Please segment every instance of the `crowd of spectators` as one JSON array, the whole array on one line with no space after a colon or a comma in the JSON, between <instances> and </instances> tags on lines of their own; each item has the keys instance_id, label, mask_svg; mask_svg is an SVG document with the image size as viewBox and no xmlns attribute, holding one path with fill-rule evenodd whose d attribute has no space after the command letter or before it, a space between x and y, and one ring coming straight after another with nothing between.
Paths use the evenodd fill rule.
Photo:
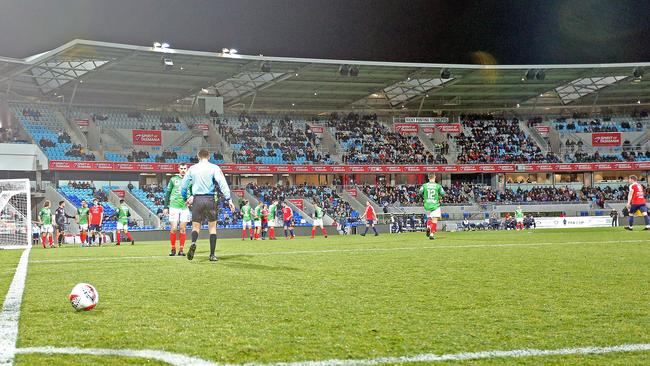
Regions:
<instances>
[{"instance_id":1,"label":"crowd of spectators","mask_svg":"<svg viewBox=\"0 0 650 366\"><path fill-rule=\"evenodd\" d=\"M246 188L253 192L256 197L260 197L264 202L269 203L275 199L281 202L288 198L300 198L309 200L320 204L326 214L338 221L343 217L349 222L358 215L353 215L354 210L347 201L343 200L336 192L332 186L326 186L322 185L316 186L307 184L290 186L273 186L269 185L257 186L250 183Z\"/></svg>"},{"instance_id":2,"label":"crowd of spectators","mask_svg":"<svg viewBox=\"0 0 650 366\"><path fill-rule=\"evenodd\" d=\"M316 147L320 142L316 135L310 130L309 125L305 125L304 129L296 126L290 118L285 117L277 121L272 120L267 123L258 122L257 118L242 114L237 125L230 124L227 119L217 121L217 128L219 132L228 143L239 145L239 149L234 150L231 157L235 163L254 163L258 161L257 157L280 157L288 163L299 161L307 163L319 163L326 164L331 162L330 155L319 152Z\"/></svg>"},{"instance_id":3,"label":"crowd of spectators","mask_svg":"<svg viewBox=\"0 0 650 366\"><path fill-rule=\"evenodd\" d=\"M554 163L559 162L559 158L551 152L544 154L538 145L520 129L519 122L516 118L512 120L497 118L490 115L471 115L463 117L463 124L469 133L462 132L454 138L459 149L458 164L495 163Z\"/></svg>"},{"instance_id":4,"label":"crowd of spectators","mask_svg":"<svg viewBox=\"0 0 650 366\"><path fill-rule=\"evenodd\" d=\"M57 137L58 143L71 143L71 137L66 131L62 131L60 132L59 132Z\"/></svg>"},{"instance_id":5,"label":"crowd of spectators","mask_svg":"<svg viewBox=\"0 0 650 366\"><path fill-rule=\"evenodd\" d=\"M585 187L577 191L567 187L534 187L530 189L519 188L515 189L506 188L503 192L497 192L487 185L470 183L463 183L456 181L449 187L443 187L446 193L442 197L442 204L484 204L493 203L506 204L510 203L555 202L590 202L596 206L603 208L606 201L617 201L627 199L627 185L616 188ZM370 198L381 206L418 206L423 204L423 197L418 193L420 185L398 185L394 186L382 185L364 185L359 187Z\"/></svg>"},{"instance_id":6,"label":"crowd of spectators","mask_svg":"<svg viewBox=\"0 0 650 366\"><path fill-rule=\"evenodd\" d=\"M78 157L85 161L95 161L96 159L94 153L78 144L73 144L70 148L66 150L64 154L65 156L74 157Z\"/></svg>"},{"instance_id":7,"label":"crowd of spectators","mask_svg":"<svg viewBox=\"0 0 650 366\"><path fill-rule=\"evenodd\" d=\"M127 156L127 160L130 162L139 162L145 159L151 158L149 152L145 151L138 151L134 150Z\"/></svg>"},{"instance_id":8,"label":"crowd of spectators","mask_svg":"<svg viewBox=\"0 0 650 366\"><path fill-rule=\"evenodd\" d=\"M25 117L29 117L33 119L34 120L38 121L41 116L41 112L37 110L29 108L26 108L22 109L22 115Z\"/></svg>"},{"instance_id":9,"label":"crowd of spectators","mask_svg":"<svg viewBox=\"0 0 650 366\"><path fill-rule=\"evenodd\" d=\"M38 143L41 148L45 148L54 147L56 146L56 143L53 141L44 137L42 137L38 142Z\"/></svg>"},{"instance_id":10,"label":"crowd of spectators","mask_svg":"<svg viewBox=\"0 0 650 366\"><path fill-rule=\"evenodd\" d=\"M90 181L69 181L67 186L77 189L90 189L94 198L96 198L101 202L108 202L108 197L105 191L96 189L95 185ZM89 206L92 203L88 202Z\"/></svg>"},{"instance_id":11,"label":"crowd of spectators","mask_svg":"<svg viewBox=\"0 0 650 366\"><path fill-rule=\"evenodd\" d=\"M342 163L356 164L446 164L446 160L442 154L435 155L427 150L416 135L404 135L394 132L376 120L376 115L368 115L362 116L354 113L350 113L344 117L337 114L332 114L328 122L328 126L336 128L335 137L345 149L342 159Z\"/></svg>"},{"instance_id":12,"label":"crowd of spectators","mask_svg":"<svg viewBox=\"0 0 650 366\"><path fill-rule=\"evenodd\" d=\"M18 136L17 131L13 130L14 129L8 128L0 127L0 143L8 143L17 142L18 140Z\"/></svg>"}]
</instances>

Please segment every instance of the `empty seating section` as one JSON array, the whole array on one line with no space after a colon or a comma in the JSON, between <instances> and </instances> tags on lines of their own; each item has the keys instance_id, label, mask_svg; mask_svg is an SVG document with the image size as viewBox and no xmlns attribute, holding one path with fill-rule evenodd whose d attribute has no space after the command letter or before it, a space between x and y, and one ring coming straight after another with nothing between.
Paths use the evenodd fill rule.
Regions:
<instances>
[{"instance_id":1,"label":"empty seating section","mask_svg":"<svg viewBox=\"0 0 650 366\"><path fill-rule=\"evenodd\" d=\"M88 119L93 121L100 126L116 129L176 130L181 131L188 130L186 122L191 120L191 116L172 113L130 110L114 108L99 108L77 107L72 110L72 118Z\"/></svg>"},{"instance_id":2,"label":"empty seating section","mask_svg":"<svg viewBox=\"0 0 650 366\"><path fill-rule=\"evenodd\" d=\"M45 105L35 104L10 103L10 109L31 137L35 144L39 145L43 150L49 159L62 160L95 160L95 155L78 145L73 144L69 136L65 131L64 125L56 115L51 107Z\"/></svg>"},{"instance_id":3,"label":"empty seating section","mask_svg":"<svg viewBox=\"0 0 650 366\"><path fill-rule=\"evenodd\" d=\"M627 117L582 118L575 118L557 117L553 122L554 128L561 133L582 133L605 132L640 132L645 131L650 123L650 121L647 117L643 118L639 117L635 118Z\"/></svg>"},{"instance_id":4,"label":"empty seating section","mask_svg":"<svg viewBox=\"0 0 650 366\"><path fill-rule=\"evenodd\" d=\"M493 117L489 115L480 115L476 116L463 116L462 121L464 131L455 137L456 143L459 150L458 159L458 164L495 163L525 163L548 162L560 162L559 158L551 152L544 154L541 149L520 127L517 119L510 120Z\"/></svg>"},{"instance_id":5,"label":"empty seating section","mask_svg":"<svg viewBox=\"0 0 650 366\"><path fill-rule=\"evenodd\" d=\"M233 150L232 157L233 162L242 163L282 164L290 163L295 164L302 164L319 163L328 164L332 161L329 156L319 151L317 147L320 143L319 138L308 129L307 123L303 120L293 120L286 117L275 118L271 117L260 117L241 115L237 117L227 116L215 119L218 130L225 140L230 143Z\"/></svg>"}]
</instances>

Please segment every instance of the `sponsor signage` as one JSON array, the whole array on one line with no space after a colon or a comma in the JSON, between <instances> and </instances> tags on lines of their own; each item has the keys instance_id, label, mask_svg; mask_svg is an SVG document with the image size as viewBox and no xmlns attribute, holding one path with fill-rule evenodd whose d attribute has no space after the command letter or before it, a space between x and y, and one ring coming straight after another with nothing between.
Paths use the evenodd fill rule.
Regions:
<instances>
[{"instance_id":1,"label":"sponsor signage","mask_svg":"<svg viewBox=\"0 0 650 366\"><path fill-rule=\"evenodd\" d=\"M586 216L582 217L555 217L535 218L536 229L555 228L583 228L606 227L611 227L612 218L605 216Z\"/></svg>"},{"instance_id":2,"label":"sponsor signage","mask_svg":"<svg viewBox=\"0 0 650 366\"><path fill-rule=\"evenodd\" d=\"M410 123L447 123L449 122L449 118L447 117L405 117L403 122Z\"/></svg>"},{"instance_id":3,"label":"sponsor signage","mask_svg":"<svg viewBox=\"0 0 650 366\"><path fill-rule=\"evenodd\" d=\"M436 127L439 131L441 133L450 133L452 134L461 132L461 124L457 123L450 123L446 124L437 124Z\"/></svg>"},{"instance_id":4,"label":"sponsor signage","mask_svg":"<svg viewBox=\"0 0 650 366\"><path fill-rule=\"evenodd\" d=\"M125 196L125 190L119 189L113 189L112 191L121 199L123 199Z\"/></svg>"},{"instance_id":5,"label":"sponsor signage","mask_svg":"<svg viewBox=\"0 0 650 366\"><path fill-rule=\"evenodd\" d=\"M162 142L162 134L160 130L132 130L132 136L133 144L136 145L161 146Z\"/></svg>"},{"instance_id":6,"label":"sponsor signage","mask_svg":"<svg viewBox=\"0 0 650 366\"><path fill-rule=\"evenodd\" d=\"M237 196L238 197L243 198L244 196L245 191L242 189L232 189L231 192L232 194Z\"/></svg>"},{"instance_id":7,"label":"sponsor signage","mask_svg":"<svg viewBox=\"0 0 650 366\"><path fill-rule=\"evenodd\" d=\"M550 131L550 126L538 125L536 125L535 128L541 135L545 135L549 133Z\"/></svg>"},{"instance_id":8,"label":"sponsor signage","mask_svg":"<svg viewBox=\"0 0 650 366\"><path fill-rule=\"evenodd\" d=\"M621 146L621 132L597 132L592 134L592 146Z\"/></svg>"},{"instance_id":9,"label":"sponsor signage","mask_svg":"<svg viewBox=\"0 0 650 366\"><path fill-rule=\"evenodd\" d=\"M209 129L209 125L207 124L198 124L194 125L196 129L197 129L201 131L208 131Z\"/></svg>"},{"instance_id":10,"label":"sponsor signage","mask_svg":"<svg viewBox=\"0 0 650 366\"><path fill-rule=\"evenodd\" d=\"M353 188L349 188L345 190L351 195L349 196L356 197L357 197L358 192L357 191L357 190Z\"/></svg>"},{"instance_id":11,"label":"sponsor signage","mask_svg":"<svg viewBox=\"0 0 650 366\"><path fill-rule=\"evenodd\" d=\"M225 173L343 173L418 173L441 172L492 172L497 173L521 171L531 172L584 171L646 170L650 168L650 162L614 162L612 163L584 163L562 164L489 164L441 165L276 165L254 164L225 164L219 165ZM176 172L179 164L164 163L116 162L97 162L49 160L49 170L73 170L155 172Z\"/></svg>"},{"instance_id":12,"label":"sponsor signage","mask_svg":"<svg viewBox=\"0 0 650 366\"><path fill-rule=\"evenodd\" d=\"M87 119L75 119L75 123L80 127L88 127L89 125L89 120Z\"/></svg>"},{"instance_id":13,"label":"sponsor signage","mask_svg":"<svg viewBox=\"0 0 650 366\"><path fill-rule=\"evenodd\" d=\"M419 130L419 125L415 123L397 123L395 124L394 125L394 131L398 133L405 134L417 134Z\"/></svg>"},{"instance_id":14,"label":"sponsor signage","mask_svg":"<svg viewBox=\"0 0 650 366\"><path fill-rule=\"evenodd\" d=\"M288 199L289 203L290 202L298 208L298 209L303 210L304 206L303 204L303 200L301 199Z\"/></svg>"},{"instance_id":15,"label":"sponsor signage","mask_svg":"<svg viewBox=\"0 0 650 366\"><path fill-rule=\"evenodd\" d=\"M310 125L310 127L311 131L315 134L320 135L323 133L325 128L322 126L314 125Z\"/></svg>"}]
</instances>

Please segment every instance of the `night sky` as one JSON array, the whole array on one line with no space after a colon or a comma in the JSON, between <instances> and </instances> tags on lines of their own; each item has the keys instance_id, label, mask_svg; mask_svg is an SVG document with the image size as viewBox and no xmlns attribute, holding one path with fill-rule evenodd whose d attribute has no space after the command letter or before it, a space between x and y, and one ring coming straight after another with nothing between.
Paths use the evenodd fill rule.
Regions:
<instances>
[{"instance_id":1,"label":"night sky","mask_svg":"<svg viewBox=\"0 0 650 366\"><path fill-rule=\"evenodd\" d=\"M78 38L149 46L154 40L167 41L175 48L209 51L219 50L223 47L236 47L241 53L279 56L365 60L454 63L492 63L507 64L640 62L650 61L650 1L612 0L480 1L418 1L404 0L382 1L304 0L300 1L250 0L0 0L0 56L22 58L54 48L73 39Z\"/></svg>"}]
</instances>

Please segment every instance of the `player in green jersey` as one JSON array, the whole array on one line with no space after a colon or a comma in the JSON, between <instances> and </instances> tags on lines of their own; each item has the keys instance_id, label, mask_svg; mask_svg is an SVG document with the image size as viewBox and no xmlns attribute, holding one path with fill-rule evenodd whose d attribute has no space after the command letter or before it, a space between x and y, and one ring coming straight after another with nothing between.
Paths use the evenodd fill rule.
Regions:
<instances>
[{"instance_id":1,"label":"player in green jersey","mask_svg":"<svg viewBox=\"0 0 650 366\"><path fill-rule=\"evenodd\" d=\"M436 182L436 178L434 174L429 176L429 181L420 187L419 193L423 196L424 204L424 208L429 218L427 225L427 235L431 241L435 239L435 235L437 228L437 222L440 217L441 219L441 197L445 194L444 190L440 184Z\"/></svg>"},{"instance_id":2,"label":"player in green jersey","mask_svg":"<svg viewBox=\"0 0 650 366\"><path fill-rule=\"evenodd\" d=\"M49 200L45 200L43 206L38 214L39 220L40 225L42 225L42 242L43 248L46 248L46 243L49 238L49 246L53 249L53 235L54 229L52 223L52 218L53 214L50 208L51 204Z\"/></svg>"},{"instance_id":3,"label":"player in green jersey","mask_svg":"<svg viewBox=\"0 0 650 366\"><path fill-rule=\"evenodd\" d=\"M253 236L252 215L252 210L248 200L243 201L244 205L240 209L242 217L242 240L245 240L246 234L246 229L248 228L251 240L253 240Z\"/></svg>"},{"instance_id":4,"label":"player in green jersey","mask_svg":"<svg viewBox=\"0 0 650 366\"><path fill-rule=\"evenodd\" d=\"M128 231L128 219L131 215L129 207L125 203L124 199L120 199L118 208L117 213L117 222L116 229L117 245L119 246L121 243L121 232L125 232L124 233L133 246L134 245L134 241L131 235Z\"/></svg>"},{"instance_id":5,"label":"player in green jersey","mask_svg":"<svg viewBox=\"0 0 650 366\"><path fill-rule=\"evenodd\" d=\"M522 206L517 206L517 209L515 210L516 230L523 230L524 226L524 213L521 207Z\"/></svg>"},{"instance_id":6,"label":"player in green jersey","mask_svg":"<svg viewBox=\"0 0 650 366\"><path fill-rule=\"evenodd\" d=\"M323 225L323 219L324 213L318 202L314 202L314 216L312 230L311 235L311 239L314 239L316 228L319 227L321 228L321 231L325 238L327 238L327 232Z\"/></svg>"},{"instance_id":7,"label":"player in green jersey","mask_svg":"<svg viewBox=\"0 0 650 366\"><path fill-rule=\"evenodd\" d=\"M75 215L76 221L79 227L80 233L80 240L82 246L90 246L90 242L87 235L89 222L89 209L85 200L81 200L81 207L78 208Z\"/></svg>"},{"instance_id":8,"label":"player in green jersey","mask_svg":"<svg viewBox=\"0 0 650 366\"><path fill-rule=\"evenodd\" d=\"M277 224L277 216L278 200L274 199L269 206L269 240L277 240L275 236L275 232L274 229Z\"/></svg>"},{"instance_id":9,"label":"player in green jersey","mask_svg":"<svg viewBox=\"0 0 650 366\"><path fill-rule=\"evenodd\" d=\"M181 183L188 169L186 164L179 164L179 174L171 177L165 192L165 208L163 214L169 214L171 251L169 255L172 256L176 255L176 236L177 225L180 221L179 234L179 249L178 256L185 256L184 249L186 238L186 231L187 225L190 220L190 211L186 203L181 194ZM188 195L191 195L191 185L188 189L189 191Z\"/></svg>"},{"instance_id":10,"label":"player in green jersey","mask_svg":"<svg viewBox=\"0 0 650 366\"><path fill-rule=\"evenodd\" d=\"M255 208L253 216L254 220L254 237L255 241L260 239L262 229L261 224L262 215L261 212L263 208L264 204L260 201L256 207Z\"/></svg>"}]
</instances>

